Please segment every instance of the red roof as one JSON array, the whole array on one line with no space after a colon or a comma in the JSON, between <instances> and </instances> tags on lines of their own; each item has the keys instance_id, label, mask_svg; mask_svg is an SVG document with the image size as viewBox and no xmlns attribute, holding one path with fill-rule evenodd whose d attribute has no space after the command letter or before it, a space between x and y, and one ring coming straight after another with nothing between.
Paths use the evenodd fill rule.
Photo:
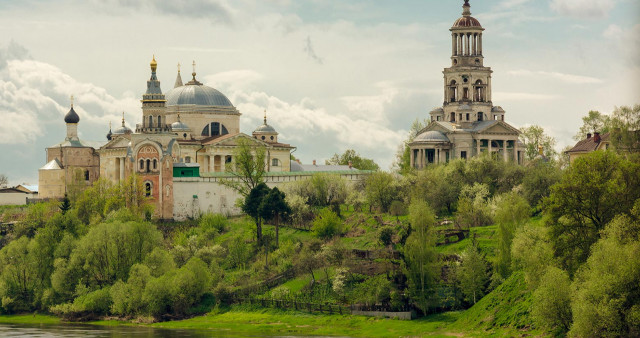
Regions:
<instances>
[{"instance_id":1,"label":"red roof","mask_svg":"<svg viewBox=\"0 0 640 338\"><path fill-rule=\"evenodd\" d=\"M610 136L609 132L599 136L599 140L600 141L596 142L597 136L592 136L589 138L580 141L571 149L565 152L567 153L574 152L589 152L597 150L600 144L604 142L609 142Z\"/></svg>"},{"instance_id":2,"label":"red roof","mask_svg":"<svg viewBox=\"0 0 640 338\"><path fill-rule=\"evenodd\" d=\"M479 21L476 19L470 16L464 16L455 21L453 25L454 29L456 27L482 27Z\"/></svg>"}]
</instances>

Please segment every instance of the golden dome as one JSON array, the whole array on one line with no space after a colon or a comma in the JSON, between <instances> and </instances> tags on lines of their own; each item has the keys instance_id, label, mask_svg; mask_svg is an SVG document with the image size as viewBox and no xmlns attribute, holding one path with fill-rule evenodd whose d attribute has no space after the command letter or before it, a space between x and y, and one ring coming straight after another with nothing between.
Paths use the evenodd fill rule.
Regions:
<instances>
[{"instance_id":1,"label":"golden dome","mask_svg":"<svg viewBox=\"0 0 640 338\"><path fill-rule=\"evenodd\" d=\"M152 70L152 71L156 71L157 67L157 63L155 59L155 55L154 54L152 61L150 62L150 66Z\"/></svg>"}]
</instances>

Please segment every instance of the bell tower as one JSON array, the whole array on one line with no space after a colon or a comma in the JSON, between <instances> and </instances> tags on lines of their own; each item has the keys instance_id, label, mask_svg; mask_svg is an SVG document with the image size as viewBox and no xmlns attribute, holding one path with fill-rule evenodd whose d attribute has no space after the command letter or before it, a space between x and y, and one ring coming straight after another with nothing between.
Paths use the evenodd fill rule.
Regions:
<instances>
[{"instance_id":1,"label":"bell tower","mask_svg":"<svg viewBox=\"0 0 640 338\"><path fill-rule=\"evenodd\" d=\"M145 94L143 94L142 104L143 118L142 124L138 125L135 132L144 133L160 133L169 132L170 128L166 122L165 110L166 102L165 96L162 92L159 81L156 75L157 63L154 55L152 61L150 62L151 76L147 83L147 89Z\"/></svg>"},{"instance_id":2,"label":"bell tower","mask_svg":"<svg viewBox=\"0 0 640 338\"><path fill-rule=\"evenodd\" d=\"M491 89L491 68L484 66L483 47L483 28L478 20L471 16L471 6L468 0L464 0L462 16L455 21L451 29L452 44L451 67L444 69L444 100L442 121L464 124L490 119L492 106Z\"/></svg>"}]
</instances>

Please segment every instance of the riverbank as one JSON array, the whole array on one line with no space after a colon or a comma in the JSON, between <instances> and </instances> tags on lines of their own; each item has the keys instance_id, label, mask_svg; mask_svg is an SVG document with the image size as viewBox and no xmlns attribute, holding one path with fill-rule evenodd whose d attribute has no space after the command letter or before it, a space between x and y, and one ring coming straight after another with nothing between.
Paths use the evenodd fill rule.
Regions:
<instances>
[{"instance_id":1,"label":"riverbank","mask_svg":"<svg viewBox=\"0 0 640 338\"><path fill-rule=\"evenodd\" d=\"M299 312L268 309L253 309L233 308L226 311L215 310L205 315L183 320L146 324L136 323L127 321L109 320L89 322L84 324L104 326L140 326L161 329L178 329L183 330L206 331L225 335L229 334L244 336L298 335L305 336L317 335L326 336L374 337L418 337L422 336L439 337L490 335L502 336L506 335L518 336L523 333L517 330L503 329L488 332L471 328L456 322L464 312L451 312L429 316L420 320L407 321L348 315L316 315ZM8 316L0 316L0 323L23 324L65 324L60 319L54 316L40 315L12 315Z\"/></svg>"}]
</instances>

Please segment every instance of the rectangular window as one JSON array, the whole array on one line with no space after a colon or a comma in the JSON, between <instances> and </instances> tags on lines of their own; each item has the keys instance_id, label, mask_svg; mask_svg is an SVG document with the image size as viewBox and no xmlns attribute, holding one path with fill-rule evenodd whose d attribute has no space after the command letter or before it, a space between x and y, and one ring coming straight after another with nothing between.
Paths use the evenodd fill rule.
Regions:
<instances>
[{"instance_id":1,"label":"rectangular window","mask_svg":"<svg viewBox=\"0 0 640 338\"><path fill-rule=\"evenodd\" d=\"M466 115L466 120L469 121L470 119L470 115L468 112Z\"/></svg>"},{"instance_id":2,"label":"rectangular window","mask_svg":"<svg viewBox=\"0 0 640 338\"><path fill-rule=\"evenodd\" d=\"M461 151L461 159L467 159L467 152L465 151Z\"/></svg>"}]
</instances>

